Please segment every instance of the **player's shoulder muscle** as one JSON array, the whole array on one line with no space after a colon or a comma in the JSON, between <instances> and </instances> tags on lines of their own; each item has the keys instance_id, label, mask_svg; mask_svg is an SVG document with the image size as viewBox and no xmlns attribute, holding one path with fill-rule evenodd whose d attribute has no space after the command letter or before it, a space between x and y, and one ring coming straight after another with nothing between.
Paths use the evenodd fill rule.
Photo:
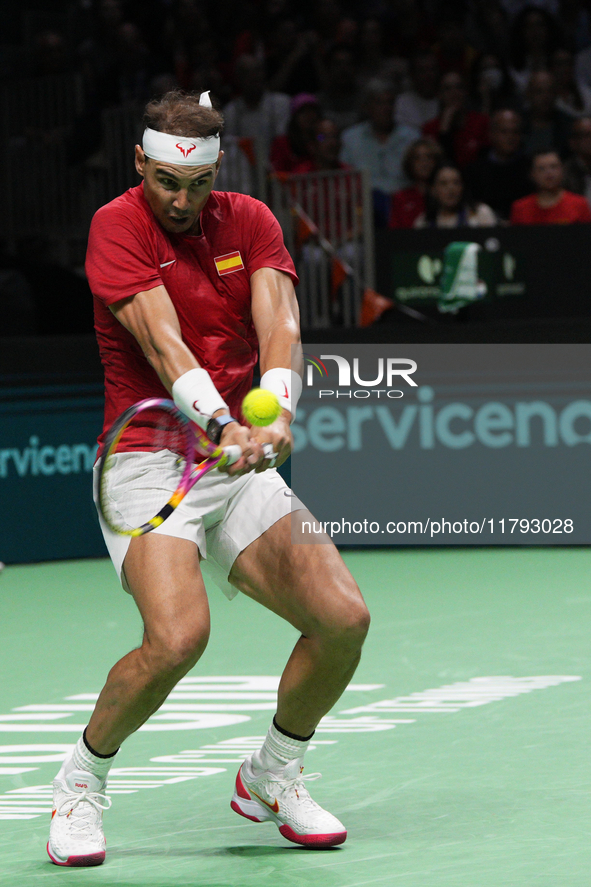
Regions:
<instances>
[{"instance_id":1,"label":"player's shoulder muscle","mask_svg":"<svg viewBox=\"0 0 591 887\"><path fill-rule=\"evenodd\" d=\"M91 224L91 233L99 233L108 232L115 228L131 232L139 232L149 227L149 222L137 199L133 199L132 193L134 189L128 191L98 209L94 214Z\"/></svg>"}]
</instances>

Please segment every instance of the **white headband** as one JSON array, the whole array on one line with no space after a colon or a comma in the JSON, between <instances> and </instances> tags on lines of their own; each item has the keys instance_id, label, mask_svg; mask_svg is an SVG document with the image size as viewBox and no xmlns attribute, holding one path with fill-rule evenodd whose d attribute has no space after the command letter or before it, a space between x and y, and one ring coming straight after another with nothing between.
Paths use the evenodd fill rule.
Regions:
<instances>
[{"instance_id":1,"label":"white headband","mask_svg":"<svg viewBox=\"0 0 591 887\"><path fill-rule=\"evenodd\" d=\"M193 167L217 163L220 148L220 140L219 135L203 138L194 138L180 137L146 128L143 135L142 145L145 155L152 159L173 164ZM200 100L200 105L207 107L212 107L208 92L201 93Z\"/></svg>"}]
</instances>

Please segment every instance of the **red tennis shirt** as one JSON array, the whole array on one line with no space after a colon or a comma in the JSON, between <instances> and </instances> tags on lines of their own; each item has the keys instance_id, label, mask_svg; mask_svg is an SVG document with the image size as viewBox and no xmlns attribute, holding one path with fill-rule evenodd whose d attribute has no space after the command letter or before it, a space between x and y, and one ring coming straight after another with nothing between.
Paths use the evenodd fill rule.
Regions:
<instances>
[{"instance_id":1,"label":"red tennis shirt","mask_svg":"<svg viewBox=\"0 0 591 887\"><path fill-rule=\"evenodd\" d=\"M250 277L258 268L269 267L286 273L297 283L293 262L285 247L280 226L268 208L256 199L238 193L212 192L201 214L202 235L170 234L159 225L146 201L141 183L98 210L91 224L86 261L86 273L94 298L95 328L105 375L105 421L99 444L113 422L126 408L147 397L170 397L143 353L135 337L121 325L108 308L116 302L163 284L176 308L183 339L202 367L208 370L216 387L234 415L239 419L242 400L252 384L252 376L258 353L258 343L252 319Z\"/></svg>"},{"instance_id":2,"label":"red tennis shirt","mask_svg":"<svg viewBox=\"0 0 591 887\"><path fill-rule=\"evenodd\" d=\"M514 202L511 208L511 224L518 225L563 224L582 223L591 223L591 211L586 199L582 196L565 190L557 203L550 207L540 207L536 194L529 195Z\"/></svg>"}]
</instances>

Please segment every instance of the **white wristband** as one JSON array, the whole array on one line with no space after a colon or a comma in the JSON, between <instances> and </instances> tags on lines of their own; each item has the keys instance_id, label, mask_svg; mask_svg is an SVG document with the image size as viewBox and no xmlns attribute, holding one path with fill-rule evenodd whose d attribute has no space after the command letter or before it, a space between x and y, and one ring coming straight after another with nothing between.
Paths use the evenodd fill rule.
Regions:
<instances>
[{"instance_id":1,"label":"white wristband","mask_svg":"<svg viewBox=\"0 0 591 887\"><path fill-rule=\"evenodd\" d=\"M298 373L286 368L273 368L264 373L261 379L260 384L261 389L269 390L277 396L281 406L290 412L292 417L291 422L295 420L297 404L302 391L302 381Z\"/></svg>"},{"instance_id":2,"label":"white wristband","mask_svg":"<svg viewBox=\"0 0 591 887\"><path fill-rule=\"evenodd\" d=\"M194 368L180 376L174 383L172 387L172 393L175 404L181 411L205 431L213 413L221 409L228 409L227 405L215 387L208 372L202 368Z\"/></svg>"}]
</instances>

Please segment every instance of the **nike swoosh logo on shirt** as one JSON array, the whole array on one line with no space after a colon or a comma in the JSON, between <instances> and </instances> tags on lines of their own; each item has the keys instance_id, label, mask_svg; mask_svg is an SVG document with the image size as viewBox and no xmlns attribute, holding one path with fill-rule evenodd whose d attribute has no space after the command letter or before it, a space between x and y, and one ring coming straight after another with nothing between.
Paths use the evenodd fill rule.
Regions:
<instances>
[{"instance_id":1,"label":"nike swoosh logo on shirt","mask_svg":"<svg viewBox=\"0 0 591 887\"><path fill-rule=\"evenodd\" d=\"M176 261L176 259L174 259L170 261L165 263L160 264L160 268L166 267L166 266L170 265Z\"/></svg>"},{"instance_id":2,"label":"nike swoosh logo on shirt","mask_svg":"<svg viewBox=\"0 0 591 887\"><path fill-rule=\"evenodd\" d=\"M294 495L294 493L290 490L284 490L284 496L289 497L293 497Z\"/></svg>"}]
</instances>

